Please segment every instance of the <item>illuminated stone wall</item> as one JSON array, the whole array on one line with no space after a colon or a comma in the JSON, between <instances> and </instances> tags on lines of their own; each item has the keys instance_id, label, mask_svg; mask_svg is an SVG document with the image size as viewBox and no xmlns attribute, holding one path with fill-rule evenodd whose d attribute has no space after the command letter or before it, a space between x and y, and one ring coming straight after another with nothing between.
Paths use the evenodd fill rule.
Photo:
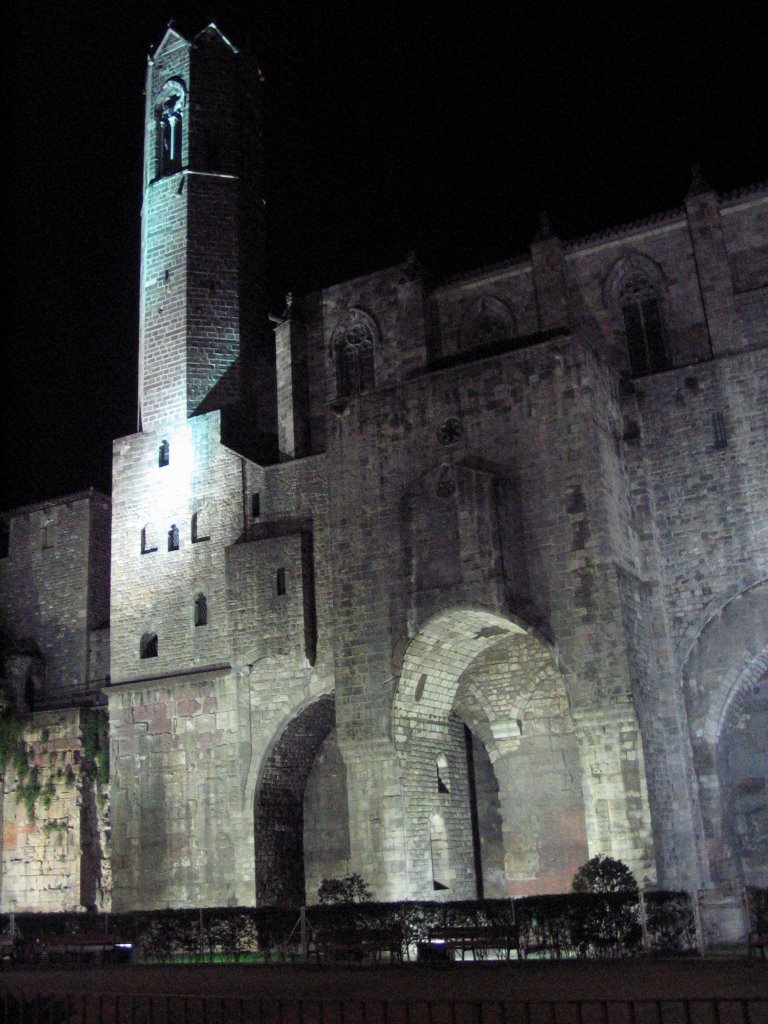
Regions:
<instances>
[{"instance_id":1,"label":"illuminated stone wall","mask_svg":"<svg viewBox=\"0 0 768 1024\"><path fill-rule=\"evenodd\" d=\"M109 668L107 662L91 665L90 649L98 642L91 637L109 621L110 499L96 492L90 491L16 510L3 516L9 527L8 555L0 560L0 629L3 635L4 672L21 711L42 706L49 702L68 702L74 698L85 699L87 694L102 685Z\"/></svg>"},{"instance_id":2,"label":"illuminated stone wall","mask_svg":"<svg viewBox=\"0 0 768 1024\"><path fill-rule=\"evenodd\" d=\"M564 245L543 226L528 255L432 285L414 259L288 302L275 331L276 369L264 337L258 85L221 34L210 27L192 43L170 29L149 67L140 354L141 431L114 443L111 573L105 573L104 509L67 526L74 499L52 503L72 544L42 547L43 506L17 512L2 572L10 595L3 629L37 645L8 651L6 679L38 675L62 703L104 680L109 650L114 898L115 908L299 901L332 874L360 872L379 899L471 897L478 891L478 860L486 896L563 890L586 857L605 852L628 862L640 881L687 889L765 877L753 839L764 814L764 765L748 778L733 737L756 743L768 654L762 628L768 567L767 417L768 199L763 189L721 200L698 181L682 207L648 221ZM182 111L180 167L157 165L157 118L165 101ZM636 339L640 314L659 329ZM109 637L102 622L111 585Z\"/></svg>"},{"instance_id":3,"label":"illuminated stone wall","mask_svg":"<svg viewBox=\"0 0 768 1024\"><path fill-rule=\"evenodd\" d=\"M105 788L97 783L94 765L85 761L82 738L81 711L75 709L43 712L24 716L22 737L30 773L24 779L24 789L20 786L18 772L12 763L5 767L0 821L2 826L0 901L3 911L61 911L110 908L111 890L111 868L109 862L109 806ZM30 786L34 784L37 790L36 798Z\"/></svg>"}]
</instances>

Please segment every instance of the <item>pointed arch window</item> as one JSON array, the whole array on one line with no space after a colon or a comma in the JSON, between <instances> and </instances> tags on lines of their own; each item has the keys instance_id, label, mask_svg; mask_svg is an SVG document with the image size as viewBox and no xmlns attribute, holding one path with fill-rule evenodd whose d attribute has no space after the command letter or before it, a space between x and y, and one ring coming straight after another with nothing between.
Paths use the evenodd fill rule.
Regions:
<instances>
[{"instance_id":1,"label":"pointed arch window","mask_svg":"<svg viewBox=\"0 0 768 1024\"><path fill-rule=\"evenodd\" d=\"M168 551L170 552L179 550L180 539L178 526L173 523L168 532Z\"/></svg>"},{"instance_id":2,"label":"pointed arch window","mask_svg":"<svg viewBox=\"0 0 768 1024\"><path fill-rule=\"evenodd\" d=\"M336 361L337 397L348 397L375 388L375 352L377 341L377 329L371 317L361 310L354 309L342 319L335 329L332 338L332 352Z\"/></svg>"},{"instance_id":3,"label":"pointed arch window","mask_svg":"<svg viewBox=\"0 0 768 1024\"><path fill-rule=\"evenodd\" d=\"M141 639L140 646L140 659L153 658L158 656L158 638L156 633L144 633Z\"/></svg>"},{"instance_id":4,"label":"pointed arch window","mask_svg":"<svg viewBox=\"0 0 768 1024\"><path fill-rule=\"evenodd\" d=\"M634 273L625 277L618 288L618 298L633 376L660 371L668 367L661 298L657 289L644 274Z\"/></svg>"},{"instance_id":5,"label":"pointed arch window","mask_svg":"<svg viewBox=\"0 0 768 1024\"><path fill-rule=\"evenodd\" d=\"M158 464L160 468L168 466L170 459L170 446L168 441L163 439L158 449Z\"/></svg>"},{"instance_id":6,"label":"pointed arch window","mask_svg":"<svg viewBox=\"0 0 768 1024\"><path fill-rule=\"evenodd\" d=\"M199 593L195 599L194 608L194 623L195 627L200 627L208 624L208 612L207 599L203 593Z\"/></svg>"}]
</instances>

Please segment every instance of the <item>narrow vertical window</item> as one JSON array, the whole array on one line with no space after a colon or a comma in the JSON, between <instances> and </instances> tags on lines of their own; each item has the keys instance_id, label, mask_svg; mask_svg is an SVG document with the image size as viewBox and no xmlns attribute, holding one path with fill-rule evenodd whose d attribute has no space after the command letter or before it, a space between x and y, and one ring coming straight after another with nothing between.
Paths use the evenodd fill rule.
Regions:
<instances>
[{"instance_id":1,"label":"narrow vertical window","mask_svg":"<svg viewBox=\"0 0 768 1024\"><path fill-rule=\"evenodd\" d=\"M169 442L164 439L161 443L158 450L158 463L159 467L165 467L169 465L170 453L170 449Z\"/></svg>"},{"instance_id":2,"label":"narrow vertical window","mask_svg":"<svg viewBox=\"0 0 768 1024\"><path fill-rule=\"evenodd\" d=\"M179 530L176 524L173 524L168 531L168 551L179 551Z\"/></svg>"},{"instance_id":3,"label":"narrow vertical window","mask_svg":"<svg viewBox=\"0 0 768 1024\"><path fill-rule=\"evenodd\" d=\"M430 849L432 866L433 890L437 891L449 889L451 885L451 872L449 843L447 829L442 814L434 813L430 819Z\"/></svg>"},{"instance_id":4,"label":"narrow vertical window","mask_svg":"<svg viewBox=\"0 0 768 1024\"><path fill-rule=\"evenodd\" d=\"M42 549L50 549L54 547L55 539L55 529L53 519L45 519L41 529L41 545Z\"/></svg>"},{"instance_id":5,"label":"narrow vertical window","mask_svg":"<svg viewBox=\"0 0 768 1024\"><path fill-rule=\"evenodd\" d=\"M436 760L436 771L437 791L441 794L450 794L450 779L448 762L445 754L439 754Z\"/></svg>"},{"instance_id":6,"label":"narrow vertical window","mask_svg":"<svg viewBox=\"0 0 768 1024\"><path fill-rule=\"evenodd\" d=\"M202 541L210 540L210 529L208 513L206 505L202 507L192 515L192 543L198 543Z\"/></svg>"},{"instance_id":7,"label":"narrow vertical window","mask_svg":"<svg viewBox=\"0 0 768 1024\"><path fill-rule=\"evenodd\" d=\"M282 596L286 594L286 576L284 568L279 568L276 573L276 592L278 596Z\"/></svg>"},{"instance_id":8,"label":"narrow vertical window","mask_svg":"<svg viewBox=\"0 0 768 1024\"><path fill-rule=\"evenodd\" d=\"M10 543L10 525L6 522L2 522L0 525L0 559L4 559L9 557Z\"/></svg>"},{"instance_id":9,"label":"narrow vertical window","mask_svg":"<svg viewBox=\"0 0 768 1024\"><path fill-rule=\"evenodd\" d=\"M712 421L714 448L719 450L727 448L728 444L727 433L723 414L719 410L712 413Z\"/></svg>"},{"instance_id":10,"label":"narrow vertical window","mask_svg":"<svg viewBox=\"0 0 768 1024\"><path fill-rule=\"evenodd\" d=\"M260 516L260 494L256 492L252 494L251 501L251 514L252 518L256 518Z\"/></svg>"},{"instance_id":11,"label":"narrow vertical window","mask_svg":"<svg viewBox=\"0 0 768 1024\"><path fill-rule=\"evenodd\" d=\"M204 594L199 593L195 599L194 610L194 623L195 627L204 626L208 624L208 615L207 600Z\"/></svg>"},{"instance_id":12,"label":"narrow vertical window","mask_svg":"<svg viewBox=\"0 0 768 1024\"><path fill-rule=\"evenodd\" d=\"M140 659L153 658L158 656L158 639L157 634L151 633L145 633L142 637L140 643Z\"/></svg>"},{"instance_id":13,"label":"narrow vertical window","mask_svg":"<svg viewBox=\"0 0 768 1024\"><path fill-rule=\"evenodd\" d=\"M148 523L142 528L141 535L141 553L145 554L157 551L158 544L155 527L153 523Z\"/></svg>"}]
</instances>

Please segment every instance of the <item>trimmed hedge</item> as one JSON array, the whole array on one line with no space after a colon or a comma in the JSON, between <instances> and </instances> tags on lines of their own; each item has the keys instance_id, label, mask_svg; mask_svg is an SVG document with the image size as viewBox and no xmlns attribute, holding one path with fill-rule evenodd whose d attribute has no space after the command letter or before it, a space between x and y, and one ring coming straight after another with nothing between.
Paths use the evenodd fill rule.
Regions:
<instances>
[{"instance_id":1,"label":"trimmed hedge","mask_svg":"<svg viewBox=\"0 0 768 1024\"><path fill-rule=\"evenodd\" d=\"M631 893L574 893L521 898L514 900L333 904L313 906L306 911L310 933L373 932L401 929L407 947L428 941L429 928L517 924L521 956L607 958L635 956L643 952L639 897ZM106 915L85 913L15 914L15 923L26 943L43 932L77 935L106 929L120 941L134 943L137 959L159 960L196 959L201 955L200 910L172 909ZM233 958L261 954L267 959L296 956L300 951L299 908L204 908L202 954L204 959ZM686 892L648 892L645 896L648 951L666 954L690 954L696 947L692 900ZM8 930L9 915L0 915L0 932Z\"/></svg>"}]
</instances>

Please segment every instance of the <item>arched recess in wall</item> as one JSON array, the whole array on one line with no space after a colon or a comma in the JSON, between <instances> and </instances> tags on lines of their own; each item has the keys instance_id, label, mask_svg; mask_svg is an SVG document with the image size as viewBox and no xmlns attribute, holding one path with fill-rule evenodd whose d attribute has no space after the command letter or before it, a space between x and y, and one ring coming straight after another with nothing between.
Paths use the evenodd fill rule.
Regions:
<instances>
[{"instance_id":1,"label":"arched recess in wall","mask_svg":"<svg viewBox=\"0 0 768 1024\"><path fill-rule=\"evenodd\" d=\"M768 686L768 581L763 580L728 601L704 626L689 652L682 675L704 833L703 844L710 880L719 885L768 885Z\"/></svg>"},{"instance_id":2,"label":"arched recess in wall","mask_svg":"<svg viewBox=\"0 0 768 1024\"><path fill-rule=\"evenodd\" d=\"M568 890L574 872L589 856L579 745L564 682L551 651L539 638L505 617L484 610L456 608L434 615L407 646L394 703L394 736L402 767L411 898L471 898L478 894L490 897ZM434 768L442 754L447 760L451 781L448 793L441 793ZM435 876L436 850L438 867L450 881ZM417 824L430 821L429 834Z\"/></svg>"},{"instance_id":3,"label":"arched recess in wall","mask_svg":"<svg viewBox=\"0 0 768 1024\"><path fill-rule=\"evenodd\" d=\"M462 316L459 330L458 351L463 352L490 348L515 336L517 332L514 314L504 301L492 295L485 294L473 299L466 308Z\"/></svg>"},{"instance_id":4,"label":"arched recess in wall","mask_svg":"<svg viewBox=\"0 0 768 1024\"><path fill-rule=\"evenodd\" d=\"M667 283L659 266L647 256L631 251L621 257L614 265L604 282L603 299L612 316L618 332L626 348L631 374L635 376L662 371L672 365L670 321L667 299Z\"/></svg>"},{"instance_id":5,"label":"arched recess in wall","mask_svg":"<svg viewBox=\"0 0 768 1024\"><path fill-rule=\"evenodd\" d=\"M346 790L346 775L335 735L335 703L333 695L323 695L298 712L278 730L261 767L254 793L256 906L297 906L316 901L316 891L323 878L347 874L349 861L349 832Z\"/></svg>"}]
</instances>

